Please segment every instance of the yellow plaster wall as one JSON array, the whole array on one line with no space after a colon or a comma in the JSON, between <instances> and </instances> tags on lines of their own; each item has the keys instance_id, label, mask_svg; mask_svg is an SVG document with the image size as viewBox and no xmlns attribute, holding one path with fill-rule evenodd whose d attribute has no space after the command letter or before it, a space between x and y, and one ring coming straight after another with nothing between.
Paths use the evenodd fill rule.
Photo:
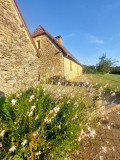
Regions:
<instances>
[{"instance_id":1,"label":"yellow plaster wall","mask_svg":"<svg viewBox=\"0 0 120 160\"><path fill-rule=\"evenodd\" d=\"M71 60L65 57L64 58L64 73L65 77L67 80L71 80L81 75L82 75L82 67L73 61L72 62L72 72L70 69L70 65L71 61L70 63Z\"/></svg>"}]
</instances>

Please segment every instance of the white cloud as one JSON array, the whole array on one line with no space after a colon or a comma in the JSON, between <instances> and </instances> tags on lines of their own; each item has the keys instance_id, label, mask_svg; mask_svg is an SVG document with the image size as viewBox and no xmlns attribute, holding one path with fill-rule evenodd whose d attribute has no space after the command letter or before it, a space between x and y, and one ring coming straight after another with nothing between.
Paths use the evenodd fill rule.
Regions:
<instances>
[{"instance_id":1,"label":"white cloud","mask_svg":"<svg viewBox=\"0 0 120 160\"><path fill-rule=\"evenodd\" d=\"M87 35L89 40L90 40L91 43L102 44L104 44L104 41L100 39L93 35L89 34Z\"/></svg>"}]
</instances>

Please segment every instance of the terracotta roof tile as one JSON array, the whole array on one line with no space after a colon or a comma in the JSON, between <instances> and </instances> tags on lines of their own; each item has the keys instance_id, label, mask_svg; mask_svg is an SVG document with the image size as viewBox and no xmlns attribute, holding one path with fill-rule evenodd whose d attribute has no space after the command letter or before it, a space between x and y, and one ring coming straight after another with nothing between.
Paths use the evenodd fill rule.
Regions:
<instances>
[{"instance_id":1,"label":"terracotta roof tile","mask_svg":"<svg viewBox=\"0 0 120 160\"><path fill-rule=\"evenodd\" d=\"M38 27L34 32L32 35L32 38L34 38L43 34L46 34L58 47L59 48L61 49L65 56L66 56L77 63L77 64L81 65L79 61L66 49L63 45L59 43L57 39L55 38L49 33L41 26L38 26Z\"/></svg>"}]
</instances>

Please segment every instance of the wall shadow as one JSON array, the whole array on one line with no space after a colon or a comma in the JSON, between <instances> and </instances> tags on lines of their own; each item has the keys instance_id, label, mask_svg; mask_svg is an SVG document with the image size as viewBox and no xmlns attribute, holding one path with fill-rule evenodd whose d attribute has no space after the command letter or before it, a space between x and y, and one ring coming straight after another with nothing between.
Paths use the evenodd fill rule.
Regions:
<instances>
[{"instance_id":1,"label":"wall shadow","mask_svg":"<svg viewBox=\"0 0 120 160\"><path fill-rule=\"evenodd\" d=\"M58 76L55 76L48 78L48 84L57 85L59 81L61 85L70 86L80 86L80 87L84 85L86 83L84 82L79 82L69 81L67 80L63 77Z\"/></svg>"}]
</instances>

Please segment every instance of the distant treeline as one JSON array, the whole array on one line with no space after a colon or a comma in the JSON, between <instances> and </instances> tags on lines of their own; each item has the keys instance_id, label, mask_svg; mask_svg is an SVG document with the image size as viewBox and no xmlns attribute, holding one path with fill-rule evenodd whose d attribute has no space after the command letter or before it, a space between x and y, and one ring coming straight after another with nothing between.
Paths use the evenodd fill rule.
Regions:
<instances>
[{"instance_id":1,"label":"distant treeline","mask_svg":"<svg viewBox=\"0 0 120 160\"><path fill-rule=\"evenodd\" d=\"M97 66L88 66L84 65L84 73L99 73L97 72L101 73L105 73L116 74L120 74L120 65L119 68L117 65L116 67L116 63L118 63L119 62L111 58L107 58L106 56L107 55L103 53L102 57L99 58L99 63L95 65Z\"/></svg>"},{"instance_id":2,"label":"distant treeline","mask_svg":"<svg viewBox=\"0 0 120 160\"><path fill-rule=\"evenodd\" d=\"M83 72L86 73L106 73L101 71L100 72L99 66L93 66L95 65L89 66L84 65L83 68ZM110 67L109 73L112 74L119 74L120 76L120 66L116 66L118 67Z\"/></svg>"}]
</instances>

